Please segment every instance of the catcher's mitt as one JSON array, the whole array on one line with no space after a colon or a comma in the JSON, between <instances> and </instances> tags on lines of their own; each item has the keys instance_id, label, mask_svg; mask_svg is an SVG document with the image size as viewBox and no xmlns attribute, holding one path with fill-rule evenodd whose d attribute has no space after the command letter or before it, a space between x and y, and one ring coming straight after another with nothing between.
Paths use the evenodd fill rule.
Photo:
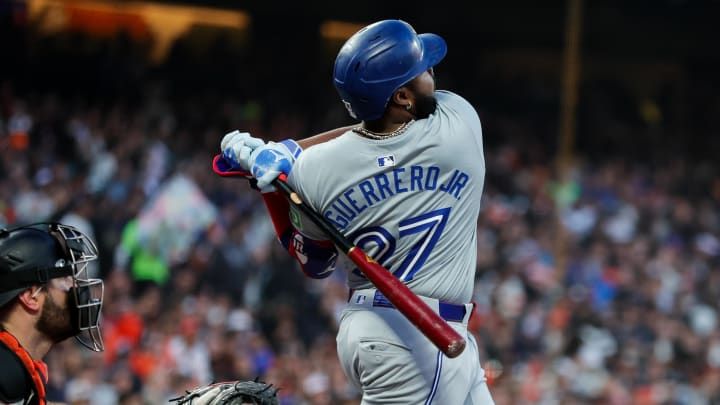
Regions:
<instances>
[{"instance_id":1,"label":"catcher's mitt","mask_svg":"<svg viewBox=\"0 0 720 405\"><path fill-rule=\"evenodd\" d=\"M264 405L280 405L277 396L278 389L269 384L256 380L254 381L245 381L225 382L217 383L197 388L178 398L171 399L170 402L175 402L179 405L239 405L243 404Z\"/></svg>"}]
</instances>

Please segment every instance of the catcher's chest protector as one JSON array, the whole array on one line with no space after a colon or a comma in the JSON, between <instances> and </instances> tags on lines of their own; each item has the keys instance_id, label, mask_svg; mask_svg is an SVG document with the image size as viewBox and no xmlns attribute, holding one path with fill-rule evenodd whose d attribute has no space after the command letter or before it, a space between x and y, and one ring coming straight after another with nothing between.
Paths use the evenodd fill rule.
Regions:
<instances>
[{"instance_id":1,"label":"catcher's chest protector","mask_svg":"<svg viewBox=\"0 0 720 405\"><path fill-rule=\"evenodd\" d=\"M47 380L47 370L44 363L34 361L24 348L20 346L16 338L5 331L0 331L0 384L0 403L24 403L42 405L46 404L45 384Z\"/></svg>"}]
</instances>

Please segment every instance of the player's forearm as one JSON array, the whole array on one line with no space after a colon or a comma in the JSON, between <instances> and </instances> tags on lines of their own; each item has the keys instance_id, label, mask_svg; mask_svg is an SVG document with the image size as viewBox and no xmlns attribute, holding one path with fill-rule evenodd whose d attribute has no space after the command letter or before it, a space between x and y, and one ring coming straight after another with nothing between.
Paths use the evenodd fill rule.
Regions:
<instances>
[{"instance_id":1,"label":"player's forearm","mask_svg":"<svg viewBox=\"0 0 720 405\"><path fill-rule=\"evenodd\" d=\"M303 149L307 149L308 147L334 139L356 126L357 125L351 125L331 130L297 141L297 142Z\"/></svg>"},{"instance_id":2,"label":"player's forearm","mask_svg":"<svg viewBox=\"0 0 720 405\"><path fill-rule=\"evenodd\" d=\"M326 278L334 271L337 259L337 250L332 242L309 239L300 234L292 225L289 215L289 203L286 197L279 192L262 193L263 200L270 216L278 239L291 256L300 264L301 269L306 276L316 279Z\"/></svg>"}]
</instances>

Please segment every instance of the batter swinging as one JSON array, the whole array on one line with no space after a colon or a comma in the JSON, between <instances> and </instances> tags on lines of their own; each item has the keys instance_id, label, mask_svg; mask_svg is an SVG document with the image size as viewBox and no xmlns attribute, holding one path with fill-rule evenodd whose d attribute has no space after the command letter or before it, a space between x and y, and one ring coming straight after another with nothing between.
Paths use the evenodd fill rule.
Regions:
<instances>
[{"instance_id":1,"label":"batter swinging","mask_svg":"<svg viewBox=\"0 0 720 405\"><path fill-rule=\"evenodd\" d=\"M451 324L468 341L465 351L455 359L447 358L400 313L356 268L349 275L350 298L341 320L337 340L338 355L346 376L363 392L362 404L425 404L464 405L493 403L480 363L477 343L467 329L476 264L476 230L485 175L481 123L473 107L459 95L435 89L433 67L443 59L447 50L445 40L434 34L417 34L409 24L398 20L384 20L365 27L348 40L335 59L334 83L349 114L363 123L301 153L294 143L264 143L248 136L225 137L222 147L224 157L232 167L249 167L268 202L273 187L269 183L281 173L289 173L288 181L306 203L401 280ZM292 212L293 231L289 233L276 225L279 237L310 277L325 278L335 267L335 250L320 229L296 212Z\"/></svg>"}]
</instances>

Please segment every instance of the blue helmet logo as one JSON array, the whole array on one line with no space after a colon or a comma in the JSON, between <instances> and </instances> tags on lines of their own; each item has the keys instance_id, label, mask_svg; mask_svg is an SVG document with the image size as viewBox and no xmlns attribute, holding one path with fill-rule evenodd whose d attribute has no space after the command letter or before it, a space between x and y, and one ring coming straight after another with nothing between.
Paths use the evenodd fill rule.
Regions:
<instances>
[{"instance_id":1,"label":"blue helmet logo","mask_svg":"<svg viewBox=\"0 0 720 405\"><path fill-rule=\"evenodd\" d=\"M423 72L433 67L443 59L447 51L446 43L440 36L433 34L417 34L409 24L399 20L384 20L365 27L352 36L339 51L334 67L334 84L347 110L352 117L363 121L377 119L382 116L390 98L395 91Z\"/></svg>"}]
</instances>

